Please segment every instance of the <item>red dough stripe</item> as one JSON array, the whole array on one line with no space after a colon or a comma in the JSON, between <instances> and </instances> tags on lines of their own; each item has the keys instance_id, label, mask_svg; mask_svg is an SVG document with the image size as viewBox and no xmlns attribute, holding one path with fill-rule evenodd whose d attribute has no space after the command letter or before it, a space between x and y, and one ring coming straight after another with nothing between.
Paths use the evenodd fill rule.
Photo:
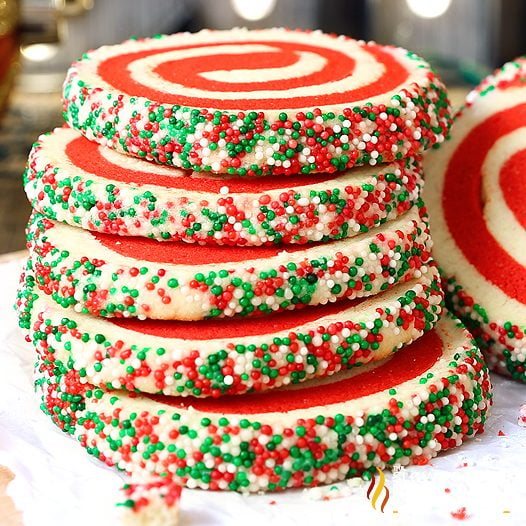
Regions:
<instances>
[{"instance_id":1,"label":"red dough stripe","mask_svg":"<svg viewBox=\"0 0 526 526\"><path fill-rule=\"evenodd\" d=\"M513 213L520 224L526 231L526 208L525 204L526 188L526 148L512 156L504 165L499 175L499 183L507 206Z\"/></svg>"},{"instance_id":2,"label":"red dough stripe","mask_svg":"<svg viewBox=\"0 0 526 526\"><path fill-rule=\"evenodd\" d=\"M279 390L242 396L229 395L214 399L187 399L157 395L143 395L160 402L180 408L192 407L199 411L215 413L236 414L252 414L289 411L310 408L320 405L329 405L345 402L367 396L391 388L421 375L432 367L441 356L444 350L443 342L434 330L427 333L415 342L394 354L389 360L377 368L350 378L326 384L283 391Z\"/></svg>"},{"instance_id":3,"label":"red dough stripe","mask_svg":"<svg viewBox=\"0 0 526 526\"><path fill-rule=\"evenodd\" d=\"M101 146L81 136L68 143L65 150L67 157L73 165L88 173L110 180L141 185L145 184L192 191L213 192L219 193L222 187L228 186L229 194L236 193L259 193L279 189L287 190L291 188L315 184L335 179L341 175L338 173L326 173L305 175L299 174L285 178L278 176L272 176L257 178L231 178L227 177L215 178L205 176L201 177L190 176L191 172L172 167L173 176L130 169L109 162L100 152ZM138 166L142 162L137 162Z\"/></svg>"},{"instance_id":4,"label":"red dough stripe","mask_svg":"<svg viewBox=\"0 0 526 526\"><path fill-rule=\"evenodd\" d=\"M341 80L349 76L354 71L355 61L350 57L337 51L303 44L280 42L278 51L263 52L257 53L257 61L252 53L226 54L194 57L162 63L154 71L168 81L183 85L187 88L196 88L201 90L230 92L234 91L247 92L258 90L284 91L300 87ZM219 70L225 70L281 68L294 65L298 61L299 53L306 51L323 56L327 61L323 69L314 73L300 77L267 81L249 82L222 82L209 80L199 74L205 72ZM262 44L262 42L243 42L235 44L237 48L247 45ZM274 42L269 42L270 46L274 47Z\"/></svg>"},{"instance_id":5,"label":"red dough stripe","mask_svg":"<svg viewBox=\"0 0 526 526\"><path fill-rule=\"evenodd\" d=\"M287 81L277 81L251 84L245 83L236 84L224 83L222 91L240 90L240 98L233 100L222 100L218 98L192 97L164 92L144 86L132 78L128 68L131 63L150 56L177 50L192 49L209 46L209 44L194 45L189 46L171 47L125 54L112 57L99 64L98 73L103 80L117 90L132 96L139 96L169 104L177 104L190 107L213 108L224 110L231 109L233 105L248 110L291 109L309 106L323 106L333 104L347 104L351 101L357 101L374 97L396 89L407 80L409 73L391 54L374 45L363 46L362 50L384 66L383 74L375 81L352 90L313 96L281 97L262 99L243 99L241 95L246 85L245 91L260 90L263 83L269 91L275 83L281 89L291 89L282 87ZM252 53L242 56L252 64L252 68L267 68L271 65L283 63L282 54L289 58L292 51L310 51L327 58L329 62L321 72L291 80L302 86L315 86L336 81L349 75L349 69L354 69L354 62L347 55L325 48L296 43L292 44L278 41L235 42L237 46L258 44L279 47L282 51L275 53L264 53L261 64L259 54ZM205 68L197 66L197 71L190 71L190 61L186 60L175 63L171 60L165 68L157 67L163 75L167 75L166 68L173 68L178 83L191 86L198 86L211 91L216 83L211 83L203 77L196 81L197 74ZM225 54L208 57L204 55L193 60L201 64L203 60L213 70L228 69L234 57ZM180 62L183 62L181 78L178 74Z\"/></svg>"},{"instance_id":6,"label":"red dough stripe","mask_svg":"<svg viewBox=\"0 0 526 526\"><path fill-rule=\"evenodd\" d=\"M280 246L269 246L243 247L223 245L200 245L181 242L164 242L142 237L125 237L109 234L90 232L93 237L106 248L124 256L156 263L163 263L187 265L199 265L217 263L242 262L248 260L264 259L273 257L285 249ZM307 249L301 245L287 247L287 252L294 252Z\"/></svg>"},{"instance_id":7,"label":"red dough stripe","mask_svg":"<svg viewBox=\"0 0 526 526\"><path fill-rule=\"evenodd\" d=\"M455 151L449 162L444 182L443 204L445 219L452 236L466 257L482 275L509 296L526 305L526 269L504 250L488 229L483 215L481 195L482 167L487 153L498 139L523 126L526 121L526 104L522 104L493 115L473 129Z\"/></svg>"},{"instance_id":8,"label":"red dough stripe","mask_svg":"<svg viewBox=\"0 0 526 526\"><path fill-rule=\"evenodd\" d=\"M108 320L120 327L145 334L162 337L190 340L212 340L216 339L254 336L275 333L295 328L326 316L333 315L362 303L367 298L362 298L354 300L345 300L333 303L329 303L324 306L309 307L292 311L286 311L277 315L243 318L212 319L195 322L170 320L170 321L149 319L141 320L134 318L112 318Z\"/></svg>"}]
</instances>

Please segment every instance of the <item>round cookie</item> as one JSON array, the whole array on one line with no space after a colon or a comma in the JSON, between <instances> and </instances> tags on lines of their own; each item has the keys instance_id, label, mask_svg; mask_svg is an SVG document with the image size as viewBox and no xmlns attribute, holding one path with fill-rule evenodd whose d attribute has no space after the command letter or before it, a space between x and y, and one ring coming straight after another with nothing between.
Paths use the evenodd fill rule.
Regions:
<instances>
[{"instance_id":1,"label":"round cookie","mask_svg":"<svg viewBox=\"0 0 526 526\"><path fill-rule=\"evenodd\" d=\"M149 237L161 240L178 240L248 246L277 243L304 243L351 237L375 227L404 213L419 199L422 182L421 164L417 158L409 158L374 167L357 168L341 173L300 175L254 178L215 175L159 166L121 155L84 138L71 128L57 128L50 134L42 135L31 151L24 176L26 193L33 207L51 219L103 233Z\"/></svg>"},{"instance_id":2,"label":"round cookie","mask_svg":"<svg viewBox=\"0 0 526 526\"><path fill-rule=\"evenodd\" d=\"M139 317L143 318L196 320L208 317L227 317L237 315L253 315L335 301L340 298L352 299L376 294L398 282L417 276L430 260L430 238L422 210L415 206L401 217L360 236L324 244L284 247L237 247L187 244L182 242L164 243L144 238L126 237L94 233L49 220L38 214L34 215L28 228L28 243L39 288L63 306L72 305L79 311L105 317Z\"/></svg>"},{"instance_id":3,"label":"round cookie","mask_svg":"<svg viewBox=\"0 0 526 526\"><path fill-rule=\"evenodd\" d=\"M512 376L516 380L526 381L526 218L524 204L526 194L526 59L519 59L508 64L487 79L469 95L465 106L456 117L453 138L441 151L430 155L425 164L428 185L425 191L434 242L434 254L445 275L447 305L464 321L485 353L490 368Z\"/></svg>"},{"instance_id":4,"label":"round cookie","mask_svg":"<svg viewBox=\"0 0 526 526\"><path fill-rule=\"evenodd\" d=\"M491 386L483 359L468 333L452 319L444 317L434 329L387 360L323 379L262 393L206 399L191 399L110 391L84 383L79 375L42 349L36 368L36 390L41 397L43 409L63 431L75 437L88 453L135 476L155 474L172 478L190 488L244 491L269 491L331 483L374 470L395 465L425 464L438 453L456 447L482 430L491 401Z\"/></svg>"},{"instance_id":5,"label":"round cookie","mask_svg":"<svg viewBox=\"0 0 526 526\"><path fill-rule=\"evenodd\" d=\"M421 58L403 49L314 32L273 29L253 30L234 29L226 31L205 30L194 34L185 33L134 40L88 52L69 68L63 91L64 116L69 125L100 144L155 162L189 169L244 175L293 174L342 170L357 165L382 163L417 154L443 141L450 128L450 107L442 82Z\"/></svg>"},{"instance_id":6,"label":"round cookie","mask_svg":"<svg viewBox=\"0 0 526 526\"><path fill-rule=\"evenodd\" d=\"M204 397L263 390L332 374L342 369L351 368L380 360L421 336L435 325L440 316L443 297L436 268L430 267L427 273L406 283L401 283L383 293L364 299L340 302L267 316L246 318L215 319L197 322L97 318L60 307L36 289L32 269L23 277L17 302L20 324L29 340L78 373L82 380L109 389L122 389L173 395Z\"/></svg>"}]
</instances>

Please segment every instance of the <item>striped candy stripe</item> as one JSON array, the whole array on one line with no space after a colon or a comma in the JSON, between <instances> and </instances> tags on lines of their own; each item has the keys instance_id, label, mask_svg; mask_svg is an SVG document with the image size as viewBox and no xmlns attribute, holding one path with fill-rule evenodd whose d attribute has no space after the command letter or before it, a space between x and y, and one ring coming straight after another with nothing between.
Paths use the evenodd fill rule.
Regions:
<instances>
[{"instance_id":1,"label":"striped candy stripe","mask_svg":"<svg viewBox=\"0 0 526 526\"><path fill-rule=\"evenodd\" d=\"M106 317L136 317L145 318L195 320L211 317L260 314L310 305L322 304L342 298L353 299L372 295L389 288L396 283L420 275L430 260L430 236L421 210L416 205L407 214L361 236L325 244L289 247L237 247L189 245L185 243L163 243L151 239L98 234L51 221L35 213L28 228L28 242L39 288L63 306L74 305L78 311Z\"/></svg>"},{"instance_id":2,"label":"striped candy stripe","mask_svg":"<svg viewBox=\"0 0 526 526\"><path fill-rule=\"evenodd\" d=\"M316 381L263 393L207 399L193 399L117 392L86 384L76 371L70 369L39 342L36 372L36 389L41 399L43 409L62 430L75 437L88 453L110 466L115 466L135 476L160 475L191 488L245 491L271 491L329 483L394 465L425 464L439 452L456 447L483 430L486 414L491 402L491 387L484 362L477 348L473 347L469 334L450 318L443 318L437 328L383 362Z\"/></svg>"},{"instance_id":3,"label":"striped candy stripe","mask_svg":"<svg viewBox=\"0 0 526 526\"><path fill-rule=\"evenodd\" d=\"M87 53L69 69L64 88L64 114L68 123L92 140L126 153L160 163L191 169L243 175L284 174L336 171L357 165L387 162L417 153L443 141L450 127L450 107L442 84L425 61L406 50L312 32L271 29L251 31L234 29L229 31L205 31L128 41L120 45L103 47Z\"/></svg>"},{"instance_id":4,"label":"striped candy stripe","mask_svg":"<svg viewBox=\"0 0 526 526\"><path fill-rule=\"evenodd\" d=\"M237 176L219 176L159 166L118 154L84 138L75 131L67 128L57 128L53 133L41 136L32 148L24 176L25 189L32 206L48 218L102 233L149 237L161 240L182 240L204 243L252 246L277 243L299 244L351 237L369 230L406 212L419 198L423 181L420 161L413 157L372 168L358 168L341 173L304 175L298 174L285 178L279 177L249 178Z\"/></svg>"},{"instance_id":5,"label":"striped candy stripe","mask_svg":"<svg viewBox=\"0 0 526 526\"><path fill-rule=\"evenodd\" d=\"M447 302L451 309L464 320L487 355L489 366L518 380L526 381L526 238L526 217L524 205L526 194L526 87L526 60L520 59L506 65L482 83L480 87L468 96L467 103L456 119L454 138L441 151L430 156L425 163L430 185L426 191L435 242L435 255L447 279Z\"/></svg>"}]
</instances>

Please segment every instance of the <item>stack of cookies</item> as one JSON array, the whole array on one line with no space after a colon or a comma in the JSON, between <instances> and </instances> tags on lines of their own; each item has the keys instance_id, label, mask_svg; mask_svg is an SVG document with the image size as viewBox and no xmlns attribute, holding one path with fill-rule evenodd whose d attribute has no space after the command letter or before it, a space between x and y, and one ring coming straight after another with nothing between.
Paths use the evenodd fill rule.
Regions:
<instances>
[{"instance_id":1,"label":"stack of cookies","mask_svg":"<svg viewBox=\"0 0 526 526\"><path fill-rule=\"evenodd\" d=\"M64 87L64 117L68 125L40 138L32 150L25 175L25 187L34 209L27 232L30 255L22 278L18 303L20 322L37 351L36 386L45 412L94 456L131 474L135 483L125 489L131 516L152 512L160 517L176 504L180 486L217 490L268 491L329 483L394 465L420 464L482 430L491 395L485 365L469 334L451 317L441 316L443 298L422 200L422 152L443 142L450 128L450 108L442 83L422 59L404 50L320 33L277 29L252 31L238 29L156 37L93 50L71 66Z\"/></svg>"}]
</instances>

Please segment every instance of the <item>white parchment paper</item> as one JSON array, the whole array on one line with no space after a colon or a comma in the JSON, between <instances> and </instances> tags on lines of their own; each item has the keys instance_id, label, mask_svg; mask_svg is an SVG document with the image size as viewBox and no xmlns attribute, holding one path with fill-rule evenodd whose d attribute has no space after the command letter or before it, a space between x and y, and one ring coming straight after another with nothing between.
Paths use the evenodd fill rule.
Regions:
<instances>
[{"instance_id":1,"label":"white parchment paper","mask_svg":"<svg viewBox=\"0 0 526 526\"><path fill-rule=\"evenodd\" d=\"M383 513L374 510L366 496L367 484L357 479L327 487L276 494L244 496L238 494L184 490L181 503L181 526L258 526L268 525L337 526L354 524L358 521L368 524L411 524L526 525L526 428L518 426L519 409L526 401L526 387L494 375L495 401L485 432L457 450L443 454L428 466L408 468L386 476L390 498ZM0 264L0 464L9 467L16 476L7 489L24 516L24 526L109 525L118 524L119 509L114 505L121 497L119 490L126 478L89 457L76 442L60 431L40 411L32 386L33 353L30 345L26 344L18 329L13 306L21 261Z\"/></svg>"}]
</instances>

